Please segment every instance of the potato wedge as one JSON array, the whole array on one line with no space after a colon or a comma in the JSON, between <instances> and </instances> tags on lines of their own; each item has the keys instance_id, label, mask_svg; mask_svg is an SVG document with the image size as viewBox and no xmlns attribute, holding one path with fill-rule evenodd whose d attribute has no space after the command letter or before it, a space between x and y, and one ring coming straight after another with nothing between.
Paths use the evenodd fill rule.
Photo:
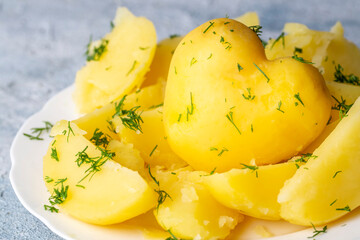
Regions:
<instances>
[{"instance_id":1,"label":"potato wedge","mask_svg":"<svg viewBox=\"0 0 360 240\"><path fill-rule=\"evenodd\" d=\"M359 173L360 165L360 97L350 110L347 117L344 117L337 126L319 147L314 151L314 155L319 157L310 160L296 172L294 176L286 182L278 197L278 201L281 206L280 212L282 217L288 221L295 224L310 226L311 224L320 225L330 222L339 218L360 205L360 177Z\"/></svg>"},{"instance_id":2,"label":"potato wedge","mask_svg":"<svg viewBox=\"0 0 360 240\"><path fill-rule=\"evenodd\" d=\"M170 230L178 239L224 239L230 232L243 218L237 211L230 209L218 203L210 194L202 182L202 178L208 173L203 172L191 171L187 168L170 172L157 169L153 169L153 174L159 183L158 189L166 192L169 196L165 200L158 208L154 210L154 214L159 224L166 230Z\"/></svg>"},{"instance_id":3,"label":"potato wedge","mask_svg":"<svg viewBox=\"0 0 360 240\"><path fill-rule=\"evenodd\" d=\"M133 91L142 84L145 75L148 70L154 55L156 47L156 34L154 26L150 21L143 17L136 17L129 11L125 8L119 8L113 22L115 26L110 33L105 36L101 41L99 46L91 48L89 51L94 57L88 61L85 67L78 71L76 78L76 88L74 94L74 100L80 113L88 113L113 101L119 99ZM95 54L101 50L101 54Z\"/></svg>"},{"instance_id":4,"label":"potato wedge","mask_svg":"<svg viewBox=\"0 0 360 240\"><path fill-rule=\"evenodd\" d=\"M283 186L285 181L293 176L297 169L295 161L271 165L256 167L252 170L248 168L246 169L233 169L224 173L216 173L203 179L205 184L214 198L225 206L238 210L243 214L262 219L277 220L281 219L280 214L280 205L277 201L277 197L280 190Z\"/></svg>"},{"instance_id":5,"label":"potato wedge","mask_svg":"<svg viewBox=\"0 0 360 240\"><path fill-rule=\"evenodd\" d=\"M80 220L89 223L103 225L118 223L139 215L149 210L155 206L156 202L156 196L153 190L143 178L137 172L122 166L114 161L109 156L110 152L97 147L89 141L80 133L72 130L75 124L66 125L66 121L62 126L66 131L65 135L56 135L49 147L48 151L43 160L43 173L46 187L54 197L56 189L68 195L58 205L63 211ZM85 153L89 158L85 160Z\"/></svg>"}]
</instances>

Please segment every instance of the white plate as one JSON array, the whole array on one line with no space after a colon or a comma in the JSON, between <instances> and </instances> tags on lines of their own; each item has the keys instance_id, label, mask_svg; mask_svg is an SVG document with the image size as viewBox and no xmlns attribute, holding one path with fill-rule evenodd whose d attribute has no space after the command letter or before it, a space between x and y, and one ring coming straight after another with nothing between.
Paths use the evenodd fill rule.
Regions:
<instances>
[{"instance_id":1,"label":"white plate","mask_svg":"<svg viewBox=\"0 0 360 240\"><path fill-rule=\"evenodd\" d=\"M46 103L42 110L30 117L21 127L13 141L10 152L12 163L10 174L11 183L17 196L26 209L48 226L53 232L66 239L84 239L88 240L95 239L128 239L145 239L140 227L134 227L134 224L119 224L105 227L86 224L61 213L53 213L44 210L43 205L47 203L49 195L44 184L42 177L42 159L46 152L51 139L44 135L44 141L31 141L22 133L30 133L33 127L43 126L43 121L48 121L52 123L62 119L72 120L78 117L76 113L72 99L73 86L71 86L56 95ZM253 232L256 226L261 225L274 234L279 236L271 238L273 240L287 240L308 239L308 237L313 235L313 230L300 227L283 222L275 221L260 221L248 218L244 223L239 224L234 238L239 239L249 239L260 238ZM360 207L339 221L328 225L328 229L327 233L316 236L316 239L360 239Z\"/></svg>"}]
</instances>

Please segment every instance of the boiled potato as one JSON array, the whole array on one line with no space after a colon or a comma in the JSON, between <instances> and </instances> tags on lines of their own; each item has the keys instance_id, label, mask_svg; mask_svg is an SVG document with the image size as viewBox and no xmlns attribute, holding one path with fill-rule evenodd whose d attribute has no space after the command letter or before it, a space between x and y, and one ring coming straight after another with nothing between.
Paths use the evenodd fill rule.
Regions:
<instances>
[{"instance_id":1,"label":"boiled potato","mask_svg":"<svg viewBox=\"0 0 360 240\"><path fill-rule=\"evenodd\" d=\"M174 54L170 67L164 102L164 124L169 143L174 152L196 169L210 171L216 167L219 172L242 167L241 163L256 165L275 163L288 159L305 148L322 132L329 118L331 105L331 99L321 74L313 66L287 58L270 61L266 59L263 46L255 33L243 24L231 19L215 19L204 24L189 33L178 46Z\"/></svg>"},{"instance_id":2,"label":"boiled potato","mask_svg":"<svg viewBox=\"0 0 360 240\"><path fill-rule=\"evenodd\" d=\"M119 135L124 142L130 143L134 144L135 148L139 150L143 159L150 165L159 165L164 166L169 169L174 169L188 165L172 151L167 141L167 137L164 132L162 107L158 107L153 109L142 112L141 116L143 121L141 125L142 133L136 132L130 129L125 127L119 119L120 118L114 118L114 125L117 130Z\"/></svg>"},{"instance_id":3,"label":"boiled potato","mask_svg":"<svg viewBox=\"0 0 360 240\"><path fill-rule=\"evenodd\" d=\"M274 39L270 40L266 48L266 54L269 59L274 59L281 57L297 55L308 61L313 62L316 67L321 71L324 76L325 80L331 81L335 80L334 74L339 63L344 69L344 74L355 74L356 76L360 76L360 71L358 67L360 63L360 49L354 44L344 38L344 31L341 24L338 21L332 28L330 32L327 32L311 30L302 24L294 23L289 23L285 24L283 32L287 34L284 37L284 44L282 44L282 38L279 42ZM294 52L297 47L298 51Z\"/></svg>"},{"instance_id":4,"label":"boiled potato","mask_svg":"<svg viewBox=\"0 0 360 240\"><path fill-rule=\"evenodd\" d=\"M158 222L165 230L170 230L179 239L224 239L230 232L243 218L237 211L227 208L216 201L210 194L202 182L206 174L205 172L192 171L188 168L176 170L171 172L167 171L163 171L158 168L154 168L152 173L160 186L154 185L160 190L165 191L169 196L165 200L158 208L154 210L154 214Z\"/></svg>"},{"instance_id":5,"label":"boiled potato","mask_svg":"<svg viewBox=\"0 0 360 240\"><path fill-rule=\"evenodd\" d=\"M55 136L43 160L43 173L47 190L54 196L56 196L55 188L62 193L61 198L63 202L58 204L61 210L82 221L89 223L103 225L118 223L139 215L149 210L155 206L156 200L156 196L153 190L143 178L137 172L124 167L112 160L109 156L110 153L100 149L84 137L82 132L76 130L75 124L63 120L51 134L56 134L57 130L63 129L60 134ZM92 162L85 162L81 163L80 155L84 156L84 152L88 156L87 160L92 157ZM60 184L56 182L64 181ZM54 201L54 197L49 199ZM64 200L64 195L67 195Z\"/></svg>"},{"instance_id":6,"label":"boiled potato","mask_svg":"<svg viewBox=\"0 0 360 240\"><path fill-rule=\"evenodd\" d=\"M150 21L143 17L136 17L125 8L119 8L113 22L115 26L111 32L105 36L97 46L90 45L89 53L91 56L85 67L78 71L75 81L76 87L74 94L74 100L78 109L82 113L88 113L113 101L120 98L129 93L141 85L144 79L144 76L148 70L155 52L156 46L156 34L154 26ZM97 55L98 51L102 53ZM101 51L98 49L106 49Z\"/></svg>"},{"instance_id":7,"label":"boiled potato","mask_svg":"<svg viewBox=\"0 0 360 240\"><path fill-rule=\"evenodd\" d=\"M93 135L97 127L100 131L109 136L113 139L119 139L118 135L113 131L115 131L114 127L111 122L112 121L112 117L115 113L115 104L119 103L117 102L108 104L103 107L85 115L73 121L77 125L83 130L87 132L85 136L86 138L90 139ZM138 111L144 110L149 108L163 103L164 93L164 82L160 82L156 84L139 90L127 96L126 97L124 103L124 109L130 109L137 106L141 106Z\"/></svg>"},{"instance_id":8,"label":"boiled potato","mask_svg":"<svg viewBox=\"0 0 360 240\"><path fill-rule=\"evenodd\" d=\"M205 178L204 181L212 196L222 204L230 208L238 210L243 214L262 219L278 220L281 219L280 214L280 205L277 201L277 197L280 190L283 186L285 181L293 176L297 169L296 164L300 167L300 163L293 161L272 165L262 166L258 167L254 166L244 169L233 169L224 173L216 173Z\"/></svg>"},{"instance_id":9,"label":"boiled potato","mask_svg":"<svg viewBox=\"0 0 360 240\"><path fill-rule=\"evenodd\" d=\"M141 87L144 87L155 84L160 81L166 81L168 75L169 67L173 54L177 46L183 37L179 36L173 36L163 40L158 43L155 54L154 58L150 66L150 71L146 74L145 79Z\"/></svg>"},{"instance_id":10,"label":"boiled potato","mask_svg":"<svg viewBox=\"0 0 360 240\"><path fill-rule=\"evenodd\" d=\"M311 224L320 225L330 222L339 218L360 205L360 177L359 173L360 165L360 97L350 110L347 117L343 118L334 130L317 149L313 153L317 158L311 159L302 167L296 172L294 176L287 181L281 190L277 200L281 206L280 214L283 218L292 223L310 226Z\"/></svg>"}]
</instances>

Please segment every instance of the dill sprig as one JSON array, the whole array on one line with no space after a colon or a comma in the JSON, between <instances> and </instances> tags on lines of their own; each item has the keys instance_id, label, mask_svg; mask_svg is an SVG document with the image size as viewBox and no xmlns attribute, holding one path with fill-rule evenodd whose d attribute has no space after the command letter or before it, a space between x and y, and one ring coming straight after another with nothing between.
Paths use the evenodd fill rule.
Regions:
<instances>
[{"instance_id":1,"label":"dill sprig","mask_svg":"<svg viewBox=\"0 0 360 240\"><path fill-rule=\"evenodd\" d=\"M342 171L339 171L335 172L335 173L332 178L334 178L338 175L336 174L342 173Z\"/></svg>"},{"instance_id":2,"label":"dill sprig","mask_svg":"<svg viewBox=\"0 0 360 240\"><path fill-rule=\"evenodd\" d=\"M252 25L254 26L249 26L249 28L257 34L260 39L260 37L262 32L261 28L262 30L262 26L258 25Z\"/></svg>"},{"instance_id":3,"label":"dill sprig","mask_svg":"<svg viewBox=\"0 0 360 240\"><path fill-rule=\"evenodd\" d=\"M97 146L104 146L102 147L106 148L110 141L111 137L106 134L102 133L97 127L94 132L92 138L91 136L90 141L94 143Z\"/></svg>"},{"instance_id":4,"label":"dill sprig","mask_svg":"<svg viewBox=\"0 0 360 240\"><path fill-rule=\"evenodd\" d=\"M110 40L102 39L100 45L98 46L92 46L92 36L90 36L90 39L88 44L87 45L87 49L85 53L87 61L99 61L104 52L107 50L107 46Z\"/></svg>"},{"instance_id":5,"label":"dill sprig","mask_svg":"<svg viewBox=\"0 0 360 240\"><path fill-rule=\"evenodd\" d=\"M233 113L231 110L226 116L226 117L236 129L239 134L241 135L241 132L237 126L234 122L233 117Z\"/></svg>"},{"instance_id":6,"label":"dill sprig","mask_svg":"<svg viewBox=\"0 0 360 240\"><path fill-rule=\"evenodd\" d=\"M160 182L152 175L151 170L149 165L148 167L148 171L151 178L155 183L158 187L158 189L154 189L155 192L158 193L158 202L156 208L158 212L158 210L161 204L163 204L167 198L170 198L172 200L171 196L165 191L160 189Z\"/></svg>"},{"instance_id":7,"label":"dill sprig","mask_svg":"<svg viewBox=\"0 0 360 240\"><path fill-rule=\"evenodd\" d=\"M187 107L187 117L186 115L187 121L189 121L189 115L193 115L194 109L193 99L192 92L190 92L190 107L191 108Z\"/></svg>"},{"instance_id":8,"label":"dill sprig","mask_svg":"<svg viewBox=\"0 0 360 240\"><path fill-rule=\"evenodd\" d=\"M222 156L223 153L229 151L227 148L223 147L221 151L219 152L218 156Z\"/></svg>"},{"instance_id":9,"label":"dill sprig","mask_svg":"<svg viewBox=\"0 0 360 240\"><path fill-rule=\"evenodd\" d=\"M82 182L84 180L88 177L90 176L89 181L90 181L95 174L101 170L102 165L104 165L108 160L113 158L115 155L115 153L108 150L103 149L98 146L97 147L98 150L100 150L100 155L96 157L89 157L85 150L89 149L87 145L82 151L77 153L75 156L79 157L74 161L76 162L78 167L79 167L85 163L91 165L84 171L85 175L78 183Z\"/></svg>"},{"instance_id":10,"label":"dill sprig","mask_svg":"<svg viewBox=\"0 0 360 240\"><path fill-rule=\"evenodd\" d=\"M339 63L336 67L335 65L335 70L334 74L335 80L334 80L335 82L346 83L358 86L360 86L360 81L359 77L358 77L353 74L345 75L343 72L344 69L343 68Z\"/></svg>"},{"instance_id":11,"label":"dill sprig","mask_svg":"<svg viewBox=\"0 0 360 240\"><path fill-rule=\"evenodd\" d=\"M280 41L281 39L282 41L283 48L285 48L285 34L283 31L275 40L272 45L271 48L272 49L276 43Z\"/></svg>"},{"instance_id":12,"label":"dill sprig","mask_svg":"<svg viewBox=\"0 0 360 240\"><path fill-rule=\"evenodd\" d=\"M67 143L69 140L70 133L72 133L74 137L75 135L75 134L70 124L70 121L68 121L67 129L68 127L68 129L63 131L62 133L63 135L67 135Z\"/></svg>"},{"instance_id":13,"label":"dill sprig","mask_svg":"<svg viewBox=\"0 0 360 240\"><path fill-rule=\"evenodd\" d=\"M242 69L243 71L243 68L238 62L237 65L238 71L239 73Z\"/></svg>"},{"instance_id":14,"label":"dill sprig","mask_svg":"<svg viewBox=\"0 0 360 240\"><path fill-rule=\"evenodd\" d=\"M47 176L45 176L44 180L48 183L55 181L51 178L52 177Z\"/></svg>"},{"instance_id":15,"label":"dill sprig","mask_svg":"<svg viewBox=\"0 0 360 240\"><path fill-rule=\"evenodd\" d=\"M40 138L43 132L50 132L50 131L53 126L54 125L47 121L43 121L43 122L45 125L46 126L42 127L31 128L31 134L25 133L22 134L27 137L31 140L43 140L43 138Z\"/></svg>"},{"instance_id":16,"label":"dill sprig","mask_svg":"<svg viewBox=\"0 0 360 240\"><path fill-rule=\"evenodd\" d=\"M167 230L167 232L172 236L165 239L166 240L182 240L180 239L179 239L172 233L170 229Z\"/></svg>"},{"instance_id":17,"label":"dill sprig","mask_svg":"<svg viewBox=\"0 0 360 240\"><path fill-rule=\"evenodd\" d=\"M305 60L304 58L300 57L296 54L295 53L292 57L293 59L298 61L302 63L309 64L315 64L313 62Z\"/></svg>"},{"instance_id":18,"label":"dill sprig","mask_svg":"<svg viewBox=\"0 0 360 240\"><path fill-rule=\"evenodd\" d=\"M337 211L346 211L350 212L351 210L349 206L347 205L343 208L336 208Z\"/></svg>"},{"instance_id":19,"label":"dill sprig","mask_svg":"<svg viewBox=\"0 0 360 240\"><path fill-rule=\"evenodd\" d=\"M135 106L128 110L123 109L124 105L124 102L126 98L126 94L118 103L115 103L115 112L113 116L111 117L119 116L122 123L125 127L135 131L139 131L142 133L141 125L139 124L143 123L143 121L141 117L141 113L137 113L137 110L141 107L139 106Z\"/></svg>"},{"instance_id":20,"label":"dill sprig","mask_svg":"<svg viewBox=\"0 0 360 240\"><path fill-rule=\"evenodd\" d=\"M353 104L349 104L349 105L346 104L346 100L341 96L341 101L339 101L336 97L332 96L332 97L336 102L336 103L333 107L332 105L332 109L337 110L339 111L339 115L340 119L347 116L348 111L349 111Z\"/></svg>"},{"instance_id":21,"label":"dill sprig","mask_svg":"<svg viewBox=\"0 0 360 240\"><path fill-rule=\"evenodd\" d=\"M314 159L318 157L319 156L314 155L310 153L305 153L307 154L302 154L301 157L295 160L295 165L297 169L301 166L298 165L302 163L307 163L307 162L309 159L314 158Z\"/></svg>"},{"instance_id":22,"label":"dill sprig","mask_svg":"<svg viewBox=\"0 0 360 240\"><path fill-rule=\"evenodd\" d=\"M304 106L304 104L301 98L300 97L299 91L298 93L293 96ZM299 105L297 104L299 103L295 102L295 106Z\"/></svg>"},{"instance_id":23,"label":"dill sprig","mask_svg":"<svg viewBox=\"0 0 360 240\"><path fill-rule=\"evenodd\" d=\"M53 159L57 161L59 161L58 154L56 148L51 148L51 155L50 155L52 159Z\"/></svg>"},{"instance_id":24,"label":"dill sprig","mask_svg":"<svg viewBox=\"0 0 360 240\"><path fill-rule=\"evenodd\" d=\"M255 95L251 95L251 88L247 88L248 93L246 97L245 94L243 94L241 95L245 98L244 99L252 101L250 100L253 100L255 97Z\"/></svg>"},{"instance_id":25,"label":"dill sprig","mask_svg":"<svg viewBox=\"0 0 360 240\"><path fill-rule=\"evenodd\" d=\"M158 146L159 145L155 145L155 147L154 147L149 155L149 157L151 157L155 151Z\"/></svg>"},{"instance_id":26,"label":"dill sprig","mask_svg":"<svg viewBox=\"0 0 360 240\"><path fill-rule=\"evenodd\" d=\"M210 21L209 23L210 23L208 27L202 32L205 33L210 29L210 26L211 28L214 24L215 23Z\"/></svg>"},{"instance_id":27,"label":"dill sprig","mask_svg":"<svg viewBox=\"0 0 360 240\"><path fill-rule=\"evenodd\" d=\"M258 66L254 63L253 63L256 68L262 73L267 80L268 83L270 80L270 79Z\"/></svg>"},{"instance_id":28,"label":"dill sprig","mask_svg":"<svg viewBox=\"0 0 360 240\"><path fill-rule=\"evenodd\" d=\"M256 171L260 168L257 166L253 165L249 165L241 163L242 166L243 164L243 168L241 169L249 169L253 171L251 172L255 172L256 176L257 179L258 177L258 171Z\"/></svg>"},{"instance_id":29,"label":"dill sprig","mask_svg":"<svg viewBox=\"0 0 360 240\"><path fill-rule=\"evenodd\" d=\"M58 213L58 209L55 207L53 206L61 204L66 200L68 192L69 186L64 186L64 182L68 179L66 178L62 179L59 179L55 182L55 186L61 184L61 187L59 188L54 188L53 191L52 195L50 196L48 200L51 205L44 205L44 209L51 212L55 212Z\"/></svg>"},{"instance_id":30,"label":"dill sprig","mask_svg":"<svg viewBox=\"0 0 360 240\"><path fill-rule=\"evenodd\" d=\"M282 110L281 109L282 103L281 99L278 103L278 107L275 109L277 110L283 113L285 112Z\"/></svg>"},{"instance_id":31,"label":"dill sprig","mask_svg":"<svg viewBox=\"0 0 360 240\"><path fill-rule=\"evenodd\" d=\"M326 233L327 229L327 225L322 228L324 229L320 230L317 230L313 224L311 223L312 226L314 230L313 233L315 234L307 238L313 238L322 233Z\"/></svg>"},{"instance_id":32,"label":"dill sprig","mask_svg":"<svg viewBox=\"0 0 360 240\"><path fill-rule=\"evenodd\" d=\"M134 60L133 64L129 71L127 72L126 76L128 76L135 68L138 62L135 60Z\"/></svg>"}]
</instances>

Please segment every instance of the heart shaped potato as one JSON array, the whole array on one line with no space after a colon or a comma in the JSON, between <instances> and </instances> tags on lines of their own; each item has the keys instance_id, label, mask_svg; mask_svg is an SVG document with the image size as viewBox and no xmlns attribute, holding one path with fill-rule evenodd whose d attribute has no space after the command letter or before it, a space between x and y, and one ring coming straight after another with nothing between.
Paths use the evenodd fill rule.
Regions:
<instances>
[{"instance_id":1,"label":"heart shaped potato","mask_svg":"<svg viewBox=\"0 0 360 240\"><path fill-rule=\"evenodd\" d=\"M164 103L164 123L170 145L176 153L196 169L210 171L215 168L219 171L225 171L234 168L243 168L245 163L258 165L276 163L289 158L302 150L320 134L329 119L331 104L330 97L323 78L316 68L308 64L302 63L291 58L284 58L271 61L267 60L260 40L252 30L239 22L225 18L209 21L190 32L179 44L173 56L169 71Z\"/></svg>"}]
</instances>

